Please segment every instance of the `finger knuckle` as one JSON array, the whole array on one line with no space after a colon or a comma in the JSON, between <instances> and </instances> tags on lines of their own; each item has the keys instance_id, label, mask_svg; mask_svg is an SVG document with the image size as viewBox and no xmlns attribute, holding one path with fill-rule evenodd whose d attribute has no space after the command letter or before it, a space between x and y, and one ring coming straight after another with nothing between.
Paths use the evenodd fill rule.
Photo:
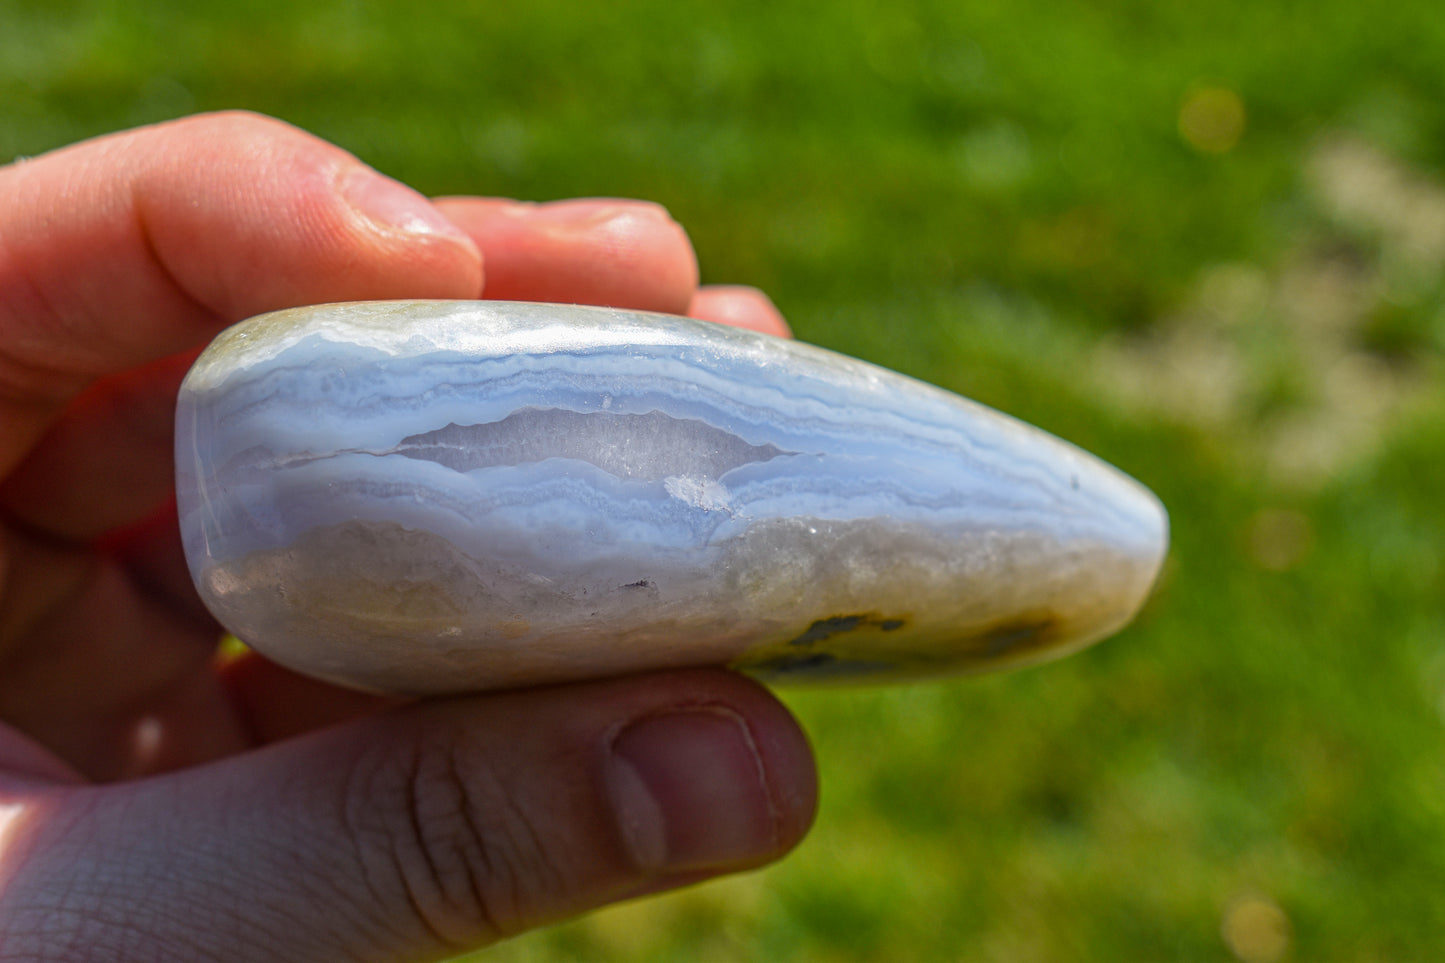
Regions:
<instances>
[{"instance_id":1,"label":"finger knuckle","mask_svg":"<svg viewBox=\"0 0 1445 963\"><path fill-rule=\"evenodd\" d=\"M240 109L229 109L194 115L176 122L176 126L239 140L287 138L306 136L297 128L279 119L252 111Z\"/></svg>"},{"instance_id":2,"label":"finger knuckle","mask_svg":"<svg viewBox=\"0 0 1445 963\"><path fill-rule=\"evenodd\" d=\"M476 764L463 746L423 742L385 764L366 795L367 818L380 838L372 844L377 872L411 909L419 925L444 947L466 948L508 936L526 927L531 908L545 902L546 894L559 892L566 883L531 815L492 771Z\"/></svg>"}]
</instances>

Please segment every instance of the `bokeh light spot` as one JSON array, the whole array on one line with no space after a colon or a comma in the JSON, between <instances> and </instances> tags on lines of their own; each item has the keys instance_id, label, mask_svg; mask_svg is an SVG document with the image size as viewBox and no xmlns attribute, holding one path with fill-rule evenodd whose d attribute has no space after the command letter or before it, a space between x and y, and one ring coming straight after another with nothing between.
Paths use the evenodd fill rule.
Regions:
<instances>
[{"instance_id":1,"label":"bokeh light spot","mask_svg":"<svg viewBox=\"0 0 1445 963\"><path fill-rule=\"evenodd\" d=\"M1246 113L1244 103L1235 91L1221 87L1201 87L1189 92L1181 106L1178 117L1178 127L1181 137L1195 150L1205 153L1220 154L1228 151L1238 143L1244 132L1246 124Z\"/></svg>"},{"instance_id":2,"label":"bokeh light spot","mask_svg":"<svg viewBox=\"0 0 1445 963\"><path fill-rule=\"evenodd\" d=\"M1314 547L1314 527L1309 517L1302 512L1286 509L1268 508L1256 512L1247 523L1245 531L1245 547L1252 561L1259 567L1268 571L1283 572L1295 568L1307 559Z\"/></svg>"},{"instance_id":3,"label":"bokeh light spot","mask_svg":"<svg viewBox=\"0 0 1445 963\"><path fill-rule=\"evenodd\" d=\"M1283 958L1290 946L1291 936L1289 919L1278 905L1265 897L1251 895L1237 898L1225 909L1221 927L1221 935L1232 954L1243 963L1273 963Z\"/></svg>"}]
</instances>

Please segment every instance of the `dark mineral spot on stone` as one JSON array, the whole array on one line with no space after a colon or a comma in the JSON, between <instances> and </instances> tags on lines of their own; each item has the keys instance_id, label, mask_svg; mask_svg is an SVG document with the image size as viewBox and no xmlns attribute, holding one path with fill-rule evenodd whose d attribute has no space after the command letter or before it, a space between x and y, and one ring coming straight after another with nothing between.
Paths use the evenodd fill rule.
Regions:
<instances>
[{"instance_id":1,"label":"dark mineral spot on stone","mask_svg":"<svg viewBox=\"0 0 1445 963\"><path fill-rule=\"evenodd\" d=\"M831 653L817 652L780 656L747 666L749 672L768 677L794 676L819 678L861 676L888 671L895 667L890 663L877 661L842 659Z\"/></svg>"},{"instance_id":2,"label":"dark mineral spot on stone","mask_svg":"<svg viewBox=\"0 0 1445 963\"><path fill-rule=\"evenodd\" d=\"M816 620L803 632L789 642L790 645L799 646L811 645L836 635L852 631L862 624L867 617L863 615L852 615L850 616L838 616Z\"/></svg>"},{"instance_id":3,"label":"dark mineral spot on stone","mask_svg":"<svg viewBox=\"0 0 1445 963\"><path fill-rule=\"evenodd\" d=\"M812 669L838 661L836 656L830 653L813 653L805 655L800 655L793 658L780 657L764 665L771 671L794 671Z\"/></svg>"},{"instance_id":4,"label":"dark mineral spot on stone","mask_svg":"<svg viewBox=\"0 0 1445 963\"><path fill-rule=\"evenodd\" d=\"M898 618L884 618L875 614L865 613L856 615L836 616L816 620L804 631L788 642L792 646L810 646L838 635L854 631L860 628L875 627L884 631L894 631L906 625L906 619Z\"/></svg>"},{"instance_id":5,"label":"dark mineral spot on stone","mask_svg":"<svg viewBox=\"0 0 1445 963\"><path fill-rule=\"evenodd\" d=\"M996 626L980 635L988 655L998 655L1010 650L1036 647L1048 641L1052 631L1057 628L1057 620L1050 615Z\"/></svg>"}]
</instances>

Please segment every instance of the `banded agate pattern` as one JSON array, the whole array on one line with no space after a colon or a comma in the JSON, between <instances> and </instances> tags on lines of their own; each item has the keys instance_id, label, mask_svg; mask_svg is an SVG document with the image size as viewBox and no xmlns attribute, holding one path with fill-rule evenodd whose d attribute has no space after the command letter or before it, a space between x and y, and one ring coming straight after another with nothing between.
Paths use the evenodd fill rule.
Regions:
<instances>
[{"instance_id":1,"label":"banded agate pattern","mask_svg":"<svg viewBox=\"0 0 1445 963\"><path fill-rule=\"evenodd\" d=\"M726 663L770 679L903 678L1015 665L1070 651L1120 629L1143 603L1166 551L1167 517L1152 493L1101 461L1036 429L942 390L816 347L689 319L599 308L496 302L379 302L308 307L261 316L224 331L198 360L180 391L177 428L178 503L189 564L204 602L231 632L281 664L343 685L402 694L430 694L574 679L668 666Z\"/></svg>"}]
</instances>

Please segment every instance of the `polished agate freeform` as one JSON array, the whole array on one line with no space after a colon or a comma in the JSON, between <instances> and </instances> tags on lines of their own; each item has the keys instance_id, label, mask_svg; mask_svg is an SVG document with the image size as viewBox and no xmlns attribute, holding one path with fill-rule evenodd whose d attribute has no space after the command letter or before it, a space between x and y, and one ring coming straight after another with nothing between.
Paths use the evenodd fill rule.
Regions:
<instances>
[{"instance_id":1,"label":"polished agate freeform","mask_svg":"<svg viewBox=\"0 0 1445 963\"><path fill-rule=\"evenodd\" d=\"M1166 514L1151 492L1097 459L1036 429L945 391L813 346L699 321L610 309L498 302L381 302L313 306L261 316L224 331L196 362L179 393L177 448L179 511L188 560L203 601L232 633L281 664L342 685L403 694L439 693L583 678L666 666L733 665L769 679L904 678L1019 664L1079 648L1124 626L1145 600L1166 548Z\"/></svg>"}]
</instances>

